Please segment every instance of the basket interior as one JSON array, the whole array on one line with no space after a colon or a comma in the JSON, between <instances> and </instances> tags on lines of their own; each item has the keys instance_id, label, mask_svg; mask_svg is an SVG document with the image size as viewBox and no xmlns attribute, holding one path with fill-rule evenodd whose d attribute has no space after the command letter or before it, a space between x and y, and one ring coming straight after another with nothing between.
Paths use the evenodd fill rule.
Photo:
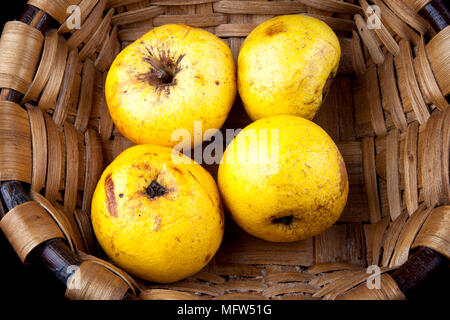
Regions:
<instances>
[{"instance_id":1,"label":"basket interior","mask_svg":"<svg viewBox=\"0 0 450 320\"><path fill-rule=\"evenodd\" d=\"M109 66L120 51L152 28L168 23L181 23L203 28L219 36L230 46L236 61L240 46L247 35L258 24L277 15L288 14L307 14L323 20L334 29L341 42L342 57L338 74L314 122L320 125L336 143L345 160L350 184L348 203L338 222L322 234L306 240L292 243L269 243L248 235L228 219L223 243L217 254L204 270L191 278L169 285L160 285L136 280L135 286L140 289L142 297L216 298L309 299L338 296L346 286L335 282L345 275L349 279L365 273L365 267L374 264L387 269L397 267L403 260L393 259L411 248L396 242L405 225L416 212L423 213L427 208L450 203L445 185L448 181L448 151L445 157L449 116L444 77L434 63L442 52L438 40L440 36L432 32L430 26L409 6L412 21L390 1L375 1L387 13L382 20L383 30L379 32L366 28L366 1L260 1L237 1L191 0L187 1L85 0L80 3L82 20L81 29L70 30L67 18L56 6L49 6L48 1L29 1L33 5L49 13L58 21L59 33L52 27L43 38L32 41L20 34L24 26L5 28L4 34L17 27L10 39L29 46L31 54L25 64L33 66L13 88L26 96L22 102L28 109L17 109L2 102L2 108L9 111L11 123L1 125L1 133L14 132L17 141L11 153L2 165L1 180L17 180L31 184L35 200L43 204L45 196L53 209L66 217L73 250L106 259L95 240L89 220L92 195L102 170L119 154L133 144L118 132L109 115L104 96L104 83ZM238 97L222 130L243 128L251 122ZM438 156L427 151L423 141L432 141L429 148L444 146ZM436 83L444 102L426 89ZM216 178L218 165L204 166ZM0 76L2 87L11 88L10 80ZM421 41L420 32L432 40L425 46ZM433 78L421 77L427 66ZM425 177L432 177L427 184L423 183ZM433 128L440 127L440 136ZM430 167L431 173L421 169Z\"/></svg>"}]
</instances>

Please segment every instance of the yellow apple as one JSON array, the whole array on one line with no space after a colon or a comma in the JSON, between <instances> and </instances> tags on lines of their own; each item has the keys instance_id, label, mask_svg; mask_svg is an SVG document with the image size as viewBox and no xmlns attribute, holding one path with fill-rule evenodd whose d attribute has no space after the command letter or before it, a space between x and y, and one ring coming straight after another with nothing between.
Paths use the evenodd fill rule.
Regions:
<instances>
[{"instance_id":1,"label":"yellow apple","mask_svg":"<svg viewBox=\"0 0 450 320\"><path fill-rule=\"evenodd\" d=\"M275 115L285 114L299 116L312 120L320 106L333 78L337 73L341 52L338 38L329 26L323 22L315 18L303 15L288 15L273 18L261 24L250 33L242 45L238 59L238 89L245 108L251 119L255 120Z\"/></svg>"},{"instance_id":2,"label":"yellow apple","mask_svg":"<svg viewBox=\"0 0 450 320\"><path fill-rule=\"evenodd\" d=\"M261 239L277 242L285 242L301 240L321 233L337 221L346 204L349 188L346 168L342 157L337 147L325 131L311 121L296 116L280 115L258 120L242 130L226 149L218 173L219 190L233 220L247 232Z\"/></svg>"},{"instance_id":3,"label":"yellow apple","mask_svg":"<svg viewBox=\"0 0 450 320\"><path fill-rule=\"evenodd\" d=\"M127 47L117 56L108 73L105 88L106 100L112 118L117 128L123 135L136 144L146 143L171 147L180 143L180 136L173 136L175 129L186 129L191 136L189 146L193 146L194 121L200 121L203 133L209 129L219 129L227 117L236 95L236 83L235 66L231 51L227 44L219 38L204 30L179 24L169 24L155 28Z\"/></svg>"},{"instance_id":4,"label":"yellow apple","mask_svg":"<svg viewBox=\"0 0 450 320\"><path fill-rule=\"evenodd\" d=\"M101 246L114 263L131 274L143 279L163 283L173 282L190 276L200 271L213 257L220 245L224 229L224 221L223 212L216 183L207 171L186 157L180 154L174 163L171 148L151 145L140 145L125 150L104 171L94 193L91 214L93 229Z\"/></svg>"}]
</instances>

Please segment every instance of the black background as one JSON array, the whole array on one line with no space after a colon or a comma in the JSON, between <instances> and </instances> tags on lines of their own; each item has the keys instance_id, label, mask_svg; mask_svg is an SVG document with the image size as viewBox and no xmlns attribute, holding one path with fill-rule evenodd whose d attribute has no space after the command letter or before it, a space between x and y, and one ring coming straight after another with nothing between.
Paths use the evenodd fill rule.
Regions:
<instances>
[{"instance_id":1,"label":"black background","mask_svg":"<svg viewBox=\"0 0 450 320\"><path fill-rule=\"evenodd\" d=\"M24 266L8 243L2 232L0 232L0 307L14 307L19 314L26 310L28 303L33 302L44 303L40 308L51 308L55 306L55 303L64 306L68 303L64 298L65 287L45 268L36 264L32 266ZM436 299L448 297L449 284L448 269L424 288L420 289L421 294L412 298L413 300ZM2 31L4 23L10 20L18 19L24 10L27 0L13 0L6 2L0 11L0 29ZM297 306L291 302L281 308L279 304L276 310L286 314L299 308L311 307L312 311L320 309L319 313L324 312L323 308L314 303L310 304L301 303ZM354 307L347 304L339 304L336 310L336 304L334 307L328 306L329 311L338 310L343 311L347 310L345 317L347 318L350 311L357 312ZM389 312L386 308L380 309L374 305L362 305L363 310L368 307L371 312L385 310L386 313ZM15 304L9 305L9 301L20 301L24 302L24 308L18 310ZM169 306L159 304L157 308L154 305L149 308L161 309L167 308ZM115 309L109 304L105 307L115 313ZM384 306L390 309L398 306L389 304ZM176 308L177 304L171 304L170 309ZM102 312L106 311L104 304L100 309ZM149 313L149 318L153 318L155 314ZM412 311L412 305L408 304L409 311ZM166 314L167 318L173 318ZM301 311L296 314L301 315Z\"/></svg>"}]
</instances>

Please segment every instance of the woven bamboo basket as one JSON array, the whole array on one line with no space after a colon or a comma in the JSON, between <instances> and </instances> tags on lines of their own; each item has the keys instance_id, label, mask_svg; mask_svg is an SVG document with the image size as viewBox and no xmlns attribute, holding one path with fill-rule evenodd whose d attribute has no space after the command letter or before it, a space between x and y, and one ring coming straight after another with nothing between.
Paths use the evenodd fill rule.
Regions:
<instances>
[{"instance_id":1,"label":"woven bamboo basket","mask_svg":"<svg viewBox=\"0 0 450 320\"><path fill-rule=\"evenodd\" d=\"M75 299L403 299L438 266L447 265L450 254L450 192L449 177L450 109L446 98L450 91L450 13L441 1L419 0L347 0L249 1L199 0L30 0L20 19L6 23L0 41L0 179L1 183L0 227L21 260L26 263L31 257L41 260L67 287L66 298ZM271 243L252 238L228 220L224 240L216 256L200 273L177 283L162 285L135 279L109 262L97 244L90 223L90 203L101 172L117 155L133 144L116 130L108 112L104 95L105 77L111 63L120 50L154 27L169 23L181 23L205 29L226 40L236 58L243 40L256 25L272 17L284 14L307 14L321 19L334 29L341 41L342 55L339 72L321 109L314 121L325 129L337 144L346 162L350 185L348 204L337 224L314 238L292 243ZM245 127L250 122L238 98L223 129ZM367 272L367 266L379 266L381 287L369 289L367 282L374 273ZM79 29L70 28L75 16L67 8L76 4L81 24ZM206 166L212 175L216 176L217 166ZM374 3L380 10L371 11Z\"/></svg>"}]
</instances>

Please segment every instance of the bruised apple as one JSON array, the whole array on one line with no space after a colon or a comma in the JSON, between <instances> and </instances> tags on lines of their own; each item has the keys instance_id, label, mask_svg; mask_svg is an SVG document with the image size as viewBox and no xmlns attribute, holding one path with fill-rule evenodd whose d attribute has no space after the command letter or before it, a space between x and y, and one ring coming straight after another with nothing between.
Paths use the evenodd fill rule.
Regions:
<instances>
[{"instance_id":1,"label":"bruised apple","mask_svg":"<svg viewBox=\"0 0 450 320\"><path fill-rule=\"evenodd\" d=\"M95 190L92 203L91 218L96 237L104 250L114 263L131 274L140 278L161 283L173 282L190 276L200 271L213 257L220 245L224 230L224 221L222 208L216 184L210 174L198 164L180 154L183 161L173 161L171 148L151 145L139 145L125 150L106 168Z\"/></svg>"},{"instance_id":2,"label":"bruised apple","mask_svg":"<svg viewBox=\"0 0 450 320\"><path fill-rule=\"evenodd\" d=\"M238 89L245 108L251 119L256 120L275 115L285 114L297 116L312 120L318 110L337 71L340 59L341 51L337 36L327 24L315 18L304 15L288 15L273 18L262 23L251 32L242 45L238 59Z\"/></svg>"},{"instance_id":3,"label":"bruised apple","mask_svg":"<svg viewBox=\"0 0 450 320\"><path fill-rule=\"evenodd\" d=\"M201 122L202 135L210 129L220 129L228 115L236 95L236 84L235 65L230 48L223 40L204 30L179 24L169 24L155 28L127 47L117 56L108 73L105 88L106 100L112 118L120 133L136 144L152 144L170 147L177 145L181 140L176 130L183 129L193 137L194 129L194 122ZM191 138L187 147L194 146Z\"/></svg>"}]
</instances>

